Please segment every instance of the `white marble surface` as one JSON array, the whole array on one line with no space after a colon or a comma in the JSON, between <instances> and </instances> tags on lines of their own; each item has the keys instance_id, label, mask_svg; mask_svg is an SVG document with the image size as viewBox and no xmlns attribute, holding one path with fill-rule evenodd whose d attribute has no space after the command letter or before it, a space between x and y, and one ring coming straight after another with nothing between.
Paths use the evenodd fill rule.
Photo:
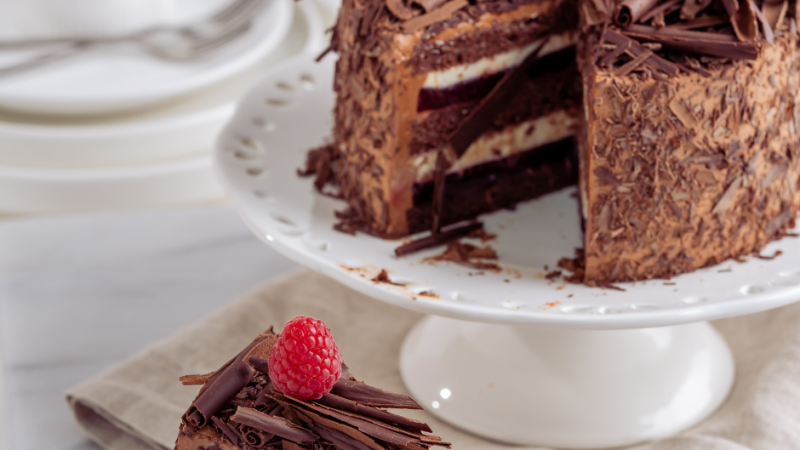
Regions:
<instances>
[{"instance_id":1,"label":"white marble surface","mask_svg":"<svg viewBox=\"0 0 800 450\"><path fill-rule=\"evenodd\" d=\"M66 389L156 341L208 315L262 283L297 266L256 240L229 206L176 211L141 212L53 218L15 219L0 222L0 415L0 446L20 450L59 450L98 449L84 435L70 414L62 395Z\"/></svg>"}]
</instances>

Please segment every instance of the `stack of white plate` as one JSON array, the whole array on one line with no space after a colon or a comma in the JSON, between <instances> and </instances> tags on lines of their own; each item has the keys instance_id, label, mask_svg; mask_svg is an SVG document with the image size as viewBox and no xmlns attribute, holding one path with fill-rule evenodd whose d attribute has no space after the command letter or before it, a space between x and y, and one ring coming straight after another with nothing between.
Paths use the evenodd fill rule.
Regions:
<instances>
[{"instance_id":1,"label":"stack of white plate","mask_svg":"<svg viewBox=\"0 0 800 450\"><path fill-rule=\"evenodd\" d=\"M236 101L263 73L282 61L301 54L321 51L328 42L324 30L334 21L336 0L270 0L243 37L207 58L187 63L168 63L133 52L91 52L53 66L0 79L0 213L21 214L173 205L208 201L224 197L211 168L211 151L218 133L233 114Z\"/></svg>"}]
</instances>

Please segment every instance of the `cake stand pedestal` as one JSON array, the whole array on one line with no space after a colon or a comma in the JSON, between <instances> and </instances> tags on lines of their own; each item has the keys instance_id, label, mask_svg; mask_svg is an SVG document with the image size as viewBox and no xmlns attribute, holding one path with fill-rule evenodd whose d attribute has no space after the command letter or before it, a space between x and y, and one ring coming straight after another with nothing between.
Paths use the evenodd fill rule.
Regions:
<instances>
[{"instance_id":1,"label":"cake stand pedestal","mask_svg":"<svg viewBox=\"0 0 800 450\"><path fill-rule=\"evenodd\" d=\"M537 327L532 325L497 325L427 316L414 327L405 340L400 357L401 375L410 392L430 413L466 431L490 439L511 444L576 449L589 449L615 447L673 435L696 424L715 411L728 395L734 379L734 365L731 352L722 337L706 322L668 327L624 330L581 330Z\"/></svg>"}]
</instances>

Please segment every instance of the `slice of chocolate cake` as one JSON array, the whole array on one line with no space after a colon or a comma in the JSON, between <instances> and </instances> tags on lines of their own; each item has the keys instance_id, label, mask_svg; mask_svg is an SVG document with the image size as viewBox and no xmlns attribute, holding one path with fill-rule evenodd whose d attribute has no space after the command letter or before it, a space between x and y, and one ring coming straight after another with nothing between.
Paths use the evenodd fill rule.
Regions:
<instances>
[{"instance_id":1,"label":"slice of chocolate cake","mask_svg":"<svg viewBox=\"0 0 800 450\"><path fill-rule=\"evenodd\" d=\"M585 232L585 278L588 283L663 278L760 251L768 242L783 236L793 225L800 203L797 180L800 175L800 110L796 108L800 85L800 52L796 18L786 16L788 1L759 5L749 0L723 0L718 2L672 1L625 1L621 3L591 0L582 3L584 33L580 50L586 118L579 141L581 165L580 185Z\"/></svg>"},{"instance_id":2,"label":"slice of chocolate cake","mask_svg":"<svg viewBox=\"0 0 800 450\"><path fill-rule=\"evenodd\" d=\"M389 412L385 408L422 409L414 400L405 395L388 392L368 385L353 378L343 363L341 374L331 391L317 400L300 400L278 392L269 375L269 356L279 337L270 328L241 352L215 372L204 375L191 375L180 378L185 385L202 385L201 390L184 416L174 450L191 450L280 449L284 450L313 449L373 450L426 449L435 446L451 447L438 437L428 434L430 427L424 423Z\"/></svg>"},{"instance_id":3,"label":"slice of chocolate cake","mask_svg":"<svg viewBox=\"0 0 800 450\"><path fill-rule=\"evenodd\" d=\"M577 15L576 0L468 1L464 0L344 0L331 46L339 55L335 80L337 99L332 150L333 174L352 210L349 217L368 232L384 237L398 237L431 228L434 176L439 153L447 159L442 224L457 222L577 183L577 159L573 144L580 114L580 80L575 63ZM523 68L527 75L517 84L511 98L483 120L464 121L486 106L483 101L511 71L520 69L534 51L537 57Z\"/></svg>"}]
</instances>

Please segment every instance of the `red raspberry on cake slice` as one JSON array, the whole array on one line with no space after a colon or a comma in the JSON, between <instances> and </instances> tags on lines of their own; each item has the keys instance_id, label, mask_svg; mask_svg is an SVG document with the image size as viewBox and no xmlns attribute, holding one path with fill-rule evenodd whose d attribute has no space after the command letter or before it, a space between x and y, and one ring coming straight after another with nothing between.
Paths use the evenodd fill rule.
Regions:
<instances>
[{"instance_id":1,"label":"red raspberry on cake slice","mask_svg":"<svg viewBox=\"0 0 800 450\"><path fill-rule=\"evenodd\" d=\"M189 375L180 378L184 385L202 385L201 390L183 417L175 450L217 449L222 450L247 449L379 449L451 447L433 434L427 424L392 413L385 409L424 409L407 395L389 392L363 383L352 376L340 356L338 347L330 331L322 321L308 316L299 316L286 323L281 334L275 334L271 328L260 335L248 346L218 370L205 375Z\"/></svg>"}]
</instances>

